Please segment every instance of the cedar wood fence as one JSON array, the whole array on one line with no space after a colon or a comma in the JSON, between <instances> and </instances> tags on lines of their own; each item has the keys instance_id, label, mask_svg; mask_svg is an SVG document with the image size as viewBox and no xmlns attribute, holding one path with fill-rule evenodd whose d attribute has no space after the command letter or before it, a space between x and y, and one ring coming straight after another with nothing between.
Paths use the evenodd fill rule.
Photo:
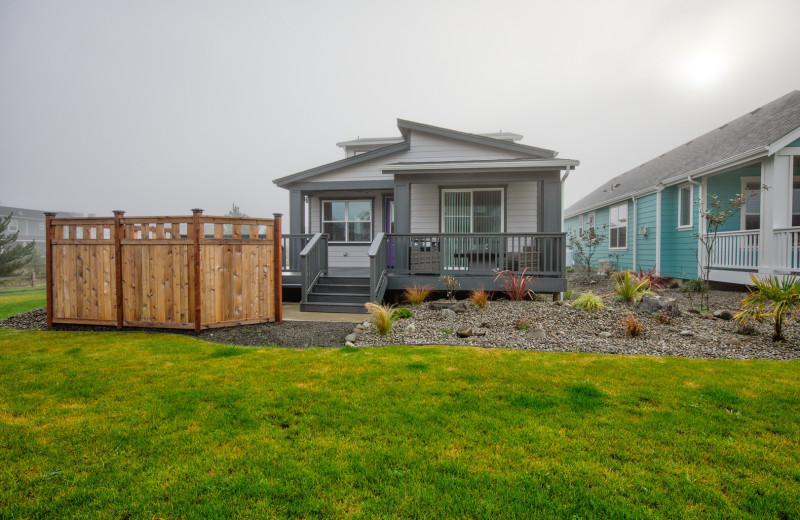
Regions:
<instances>
[{"instance_id":1,"label":"cedar wood fence","mask_svg":"<svg viewBox=\"0 0 800 520\"><path fill-rule=\"evenodd\" d=\"M204 216L198 208L192 216L124 217L124 212L114 211L114 218L55 218L55 213L46 213L47 233L46 263L47 275L47 326L55 323L167 328L200 329L282 320L281 255L281 214L274 214L274 219Z\"/></svg>"}]
</instances>

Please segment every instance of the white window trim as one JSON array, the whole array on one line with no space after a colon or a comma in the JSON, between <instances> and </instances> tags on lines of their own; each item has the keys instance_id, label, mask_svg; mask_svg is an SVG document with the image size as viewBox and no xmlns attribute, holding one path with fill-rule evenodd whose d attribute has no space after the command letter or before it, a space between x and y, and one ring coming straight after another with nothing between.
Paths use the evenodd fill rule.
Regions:
<instances>
[{"instance_id":1,"label":"white window trim","mask_svg":"<svg viewBox=\"0 0 800 520\"><path fill-rule=\"evenodd\" d=\"M693 229L694 200L694 193L693 184L683 184L678 187L678 198L677 229L682 230ZM689 214L689 223L682 226L680 221L682 212L682 201L681 192L685 189L689 189L690 198L689 198L691 207Z\"/></svg>"},{"instance_id":2,"label":"white window trim","mask_svg":"<svg viewBox=\"0 0 800 520\"><path fill-rule=\"evenodd\" d=\"M10 219L8 227L8 231L12 233L15 232L19 231L19 224L17 220L15 219Z\"/></svg>"},{"instance_id":3,"label":"white window trim","mask_svg":"<svg viewBox=\"0 0 800 520\"><path fill-rule=\"evenodd\" d=\"M330 241L331 244L370 244L373 236L374 208L372 199L320 199L320 232L324 233L324 224L334 222L345 222L345 241ZM349 233L348 225L351 221L349 220L349 202L366 202L370 204L370 240L364 241L355 241L347 240ZM343 221L336 220L326 221L324 218L324 204L327 202L342 202L346 203L345 210L345 220ZM353 222L366 222L364 221L352 221Z\"/></svg>"},{"instance_id":4,"label":"white window trim","mask_svg":"<svg viewBox=\"0 0 800 520\"><path fill-rule=\"evenodd\" d=\"M629 214L628 201L623 202L608 207L609 215L609 233L608 238L610 251L627 251L628 247L628 240ZM625 229L626 243L625 247L611 247L611 236L610 234L612 229L618 229L624 226L618 226L614 228L611 227L611 209L622 205L626 205L625 225Z\"/></svg>"},{"instance_id":5,"label":"white window trim","mask_svg":"<svg viewBox=\"0 0 800 520\"><path fill-rule=\"evenodd\" d=\"M440 198L441 210L440 229L444 234L445 220L444 207L445 193L462 192L491 191L499 191L501 196L500 199L500 224L501 224L499 233L505 233L505 213L506 209L505 204L505 191L503 188L487 187L478 187L474 188L461 188L457 189L445 188L441 190L441 200ZM470 233L473 233L474 225L473 212L474 196L470 198Z\"/></svg>"},{"instance_id":6,"label":"white window trim","mask_svg":"<svg viewBox=\"0 0 800 520\"><path fill-rule=\"evenodd\" d=\"M590 237L594 236L596 232L596 211L591 211L586 214L587 218L586 219L586 231ZM591 221L591 227L588 225Z\"/></svg>"},{"instance_id":7,"label":"white window trim","mask_svg":"<svg viewBox=\"0 0 800 520\"><path fill-rule=\"evenodd\" d=\"M751 176L747 177L740 177L740 193L744 195L746 191L746 187L747 183L755 182L761 185L761 177L755 176ZM745 231L746 229L746 205L740 209L740 230ZM749 231L756 231L760 229L760 225L759 228L754 229ZM761 207L759 207L759 216L761 213Z\"/></svg>"}]
</instances>

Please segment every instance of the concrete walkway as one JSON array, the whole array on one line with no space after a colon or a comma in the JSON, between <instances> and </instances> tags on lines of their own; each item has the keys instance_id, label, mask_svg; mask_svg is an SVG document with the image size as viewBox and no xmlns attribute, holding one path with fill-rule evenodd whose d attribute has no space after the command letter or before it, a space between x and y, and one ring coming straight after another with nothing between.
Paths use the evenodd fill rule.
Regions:
<instances>
[{"instance_id":1,"label":"concrete walkway","mask_svg":"<svg viewBox=\"0 0 800 520\"><path fill-rule=\"evenodd\" d=\"M366 321L369 316L365 313L359 314L343 313L307 312L300 312L300 303L289 303L283 302L283 321L315 321L338 322L347 322L360 323Z\"/></svg>"}]
</instances>

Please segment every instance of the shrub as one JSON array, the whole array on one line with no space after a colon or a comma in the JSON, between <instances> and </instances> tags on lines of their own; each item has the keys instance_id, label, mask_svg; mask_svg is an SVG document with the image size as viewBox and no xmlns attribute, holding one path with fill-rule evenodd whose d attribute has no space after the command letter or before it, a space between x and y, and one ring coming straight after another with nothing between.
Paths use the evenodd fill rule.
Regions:
<instances>
[{"instance_id":1,"label":"shrub","mask_svg":"<svg viewBox=\"0 0 800 520\"><path fill-rule=\"evenodd\" d=\"M760 279L751 273L754 288L750 288L750 293L742 300L743 310L734 316L738 323L745 325L752 321L762 322L766 319L771 319L774 324L773 341L785 341L782 333L784 321L793 320L800 309L800 280L793 276L782 278L775 276Z\"/></svg>"},{"instance_id":2,"label":"shrub","mask_svg":"<svg viewBox=\"0 0 800 520\"><path fill-rule=\"evenodd\" d=\"M672 318L665 310L660 310L654 315L654 319L659 323L664 324L672 324Z\"/></svg>"},{"instance_id":3,"label":"shrub","mask_svg":"<svg viewBox=\"0 0 800 520\"><path fill-rule=\"evenodd\" d=\"M587 311L594 311L606 308L601 299L601 297L590 291L589 292L583 293L578 296L573 303L573 306L579 309Z\"/></svg>"},{"instance_id":4,"label":"shrub","mask_svg":"<svg viewBox=\"0 0 800 520\"><path fill-rule=\"evenodd\" d=\"M522 331L527 331L530 326L530 324L527 320L523 319L517 319L514 324L515 329Z\"/></svg>"},{"instance_id":5,"label":"shrub","mask_svg":"<svg viewBox=\"0 0 800 520\"><path fill-rule=\"evenodd\" d=\"M469 298L472 303L477 307L481 309L485 308L488 302L489 298L489 293L482 289L475 289L470 292Z\"/></svg>"},{"instance_id":6,"label":"shrub","mask_svg":"<svg viewBox=\"0 0 800 520\"><path fill-rule=\"evenodd\" d=\"M637 278L642 279L647 279L649 283L649 289L662 289L666 288L667 284L666 279L655 274L655 266L652 269L648 271L644 271L640 269L637 275Z\"/></svg>"},{"instance_id":7,"label":"shrub","mask_svg":"<svg viewBox=\"0 0 800 520\"><path fill-rule=\"evenodd\" d=\"M535 292L528 287L536 278L532 275L526 275L528 268L526 268L519 274L510 270L506 270L498 272L495 278L495 282L500 279L503 292L512 300L516 301L520 301L529 297L532 299Z\"/></svg>"},{"instance_id":8,"label":"shrub","mask_svg":"<svg viewBox=\"0 0 800 520\"><path fill-rule=\"evenodd\" d=\"M368 301L365 305L368 312L371 316L370 321L376 328L379 334L384 335L388 334L394 321L393 314L393 306L389 305L378 305Z\"/></svg>"},{"instance_id":9,"label":"shrub","mask_svg":"<svg viewBox=\"0 0 800 520\"><path fill-rule=\"evenodd\" d=\"M700 279L695 279L691 280L687 280L681 285L680 290L681 292L702 293L706 291L707 287L704 281Z\"/></svg>"},{"instance_id":10,"label":"shrub","mask_svg":"<svg viewBox=\"0 0 800 520\"><path fill-rule=\"evenodd\" d=\"M615 291L617 295L617 299L621 301L629 302L639 297L642 292L649 287L649 281L646 279L640 279L630 271L624 271L623 273L616 277L616 284Z\"/></svg>"},{"instance_id":11,"label":"shrub","mask_svg":"<svg viewBox=\"0 0 800 520\"><path fill-rule=\"evenodd\" d=\"M403 293L404 300L411 304L418 305L424 302L428 297L432 291L432 289L428 287L424 286L419 286L415 283L413 286L404 290Z\"/></svg>"},{"instance_id":12,"label":"shrub","mask_svg":"<svg viewBox=\"0 0 800 520\"><path fill-rule=\"evenodd\" d=\"M573 291L571 290L566 290L563 294L564 301L565 300L569 300L573 299L574 295Z\"/></svg>"},{"instance_id":13,"label":"shrub","mask_svg":"<svg viewBox=\"0 0 800 520\"><path fill-rule=\"evenodd\" d=\"M392 320L395 321L399 319L404 319L413 317L413 312L406 308L400 308L396 309L392 312Z\"/></svg>"},{"instance_id":14,"label":"shrub","mask_svg":"<svg viewBox=\"0 0 800 520\"><path fill-rule=\"evenodd\" d=\"M628 314L623 320L623 324L626 334L632 337L637 337L642 333L643 329L642 324L632 314Z\"/></svg>"},{"instance_id":15,"label":"shrub","mask_svg":"<svg viewBox=\"0 0 800 520\"><path fill-rule=\"evenodd\" d=\"M455 278L448 276L440 276L438 281L442 282L445 287L448 299L452 299L454 297L455 293L461 286L459 282Z\"/></svg>"}]
</instances>

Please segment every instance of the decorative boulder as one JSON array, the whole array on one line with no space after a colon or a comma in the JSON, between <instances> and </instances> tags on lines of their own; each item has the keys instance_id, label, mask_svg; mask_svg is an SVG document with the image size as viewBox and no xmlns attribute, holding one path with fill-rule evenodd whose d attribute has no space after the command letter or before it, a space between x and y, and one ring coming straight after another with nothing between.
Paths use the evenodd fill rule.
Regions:
<instances>
[{"instance_id":1,"label":"decorative boulder","mask_svg":"<svg viewBox=\"0 0 800 520\"><path fill-rule=\"evenodd\" d=\"M441 316L446 319L455 319L456 315L456 313L451 309L447 308L444 308L440 310L440 312Z\"/></svg>"},{"instance_id":2,"label":"decorative boulder","mask_svg":"<svg viewBox=\"0 0 800 520\"><path fill-rule=\"evenodd\" d=\"M607 277L615 271L615 267L612 261L606 260L598 260L598 269L597 271L598 275Z\"/></svg>"},{"instance_id":3,"label":"decorative boulder","mask_svg":"<svg viewBox=\"0 0 800 520\"><path fill-rule=\"evenodd\" d=\"M671 316L675 317L680 316L680 312L677 306L676 299L658 295L646 294L642 298L638 305L638 311L646 313L655 313L662 311Z\"/></svg>"},{"instance_id":4,"label":"decorative boulder","mask_svg":"<svg viewBox=\"0 0 800 520\"><path fill-rule=\"evenodd\" d=\"M530 330L530 335L535 339L546 339L546 331L542 328L538 327Z\"/></svg>"},{"instance_id":5,"label":"decorative boulder","mask_svg":"<svg viewBox=\"0 0 800 520\"><path fill-rule=\"evenodd\" d=\"M715 311L713 314L716 318L728 321L732 319L733 319L734 315L730 310L722 309Z\"/></svg>"},{"instance_id":6,"label":"decorative boulder","mask_svg":"<svg viewBox=\"0 0 800 520\"><path fill-rule=\"evenodd\" d=\"M456 335L462 338L466 338L472 336L473 334L471 327L465 326L461 327L456 330Z\"/></svg>"}]
</instances>

